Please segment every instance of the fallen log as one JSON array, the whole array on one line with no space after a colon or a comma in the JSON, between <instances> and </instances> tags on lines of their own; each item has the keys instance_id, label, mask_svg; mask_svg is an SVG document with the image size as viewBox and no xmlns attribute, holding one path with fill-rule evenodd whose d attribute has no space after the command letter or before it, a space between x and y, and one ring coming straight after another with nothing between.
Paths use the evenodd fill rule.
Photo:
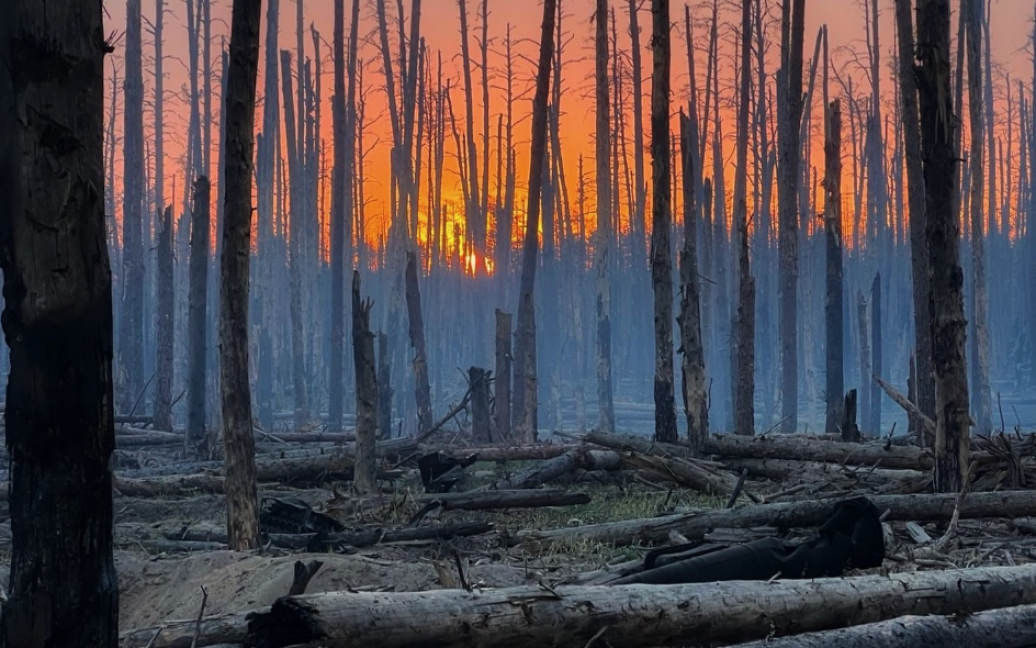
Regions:
<instances>
[{"instance_id":1,"label":"fallen log","mask_svg":"<svg viewBox=\"0 0 1036 648\"><path fill-rule=\"evenodd\" d=\"M591 499L587 493L579 492L570 493L562 490L522 490L485 490L437 494L427 494L416 496L416 501L423 504L438 503L443 510L481 510L505 508L531 508L549 506L569 506L589 503Z\"/></svg>"},{"instance_id":2,"label":"fallen log","mask_svg":"<svg viewBox=\"0 0 1036 648\"><path fill-rule=\"evenodd\" d=\"M623 451L629 451L658 456L671 457L692 458L690 447L674 444L656 442L651 438L642 436L608 433L597 430L593 430L580 437L584 441L614 450Z\"/></svg>"},{"instance_id":3,"label":"fallen log","mask_svg":"<svg viewBox=\"0 0 1036 648\"><path fill-rule=\"evenodd\" d=\"M164 435L150 434L120 434L116 436L116 447L121 449L132 448L162 446L174 447L183 445L184 441L182 437L173 435L176 438L171 438Z\"/></svg>"},{"instance_id":4,"label":"fallen log","mask_svg":"<svg viewBox=\"0 0 1036 648\"><path fill-rule=\"evenodd\" d=\"M475 522L433 526L390 529L375 527L361 530L327 534L322 536L315 533L301 534L268 534L267 539L275 546L286 548L306 548L314 553L330 550L340 550L346 547L361 548L381 544L419 541L444 540L456 537L468 537L488 533L494 529L493 523Z\"/></svg>"},{"instance_id":5,"label":"fallen log","mask_svg":"<svg viewBox=\"0 0 1036 648\"><path fill-rule=\"evenodd\" d=\"M735 648L871 648L875 646L965 646L969 648L1025 648L1036 644L1036 605L1022 605L1015 607L1002 608L957 616L921 616L911 615L874 623L738 644Z\"/></svg>"},{"instance_id":6,"label":"fallen log","mask_svg":"<svg viewBox=\"0 0 1036 648\"><path fill-rule=\"evenodd\" d=\"M855 480L884 482L891 481L920 479L926 477L926 473L919 470L876 468L861 466L851 466L813 461L801 461L786 459L732 458L722 461L729 469L737 471L747 469L751 475L778 480L796 477L831 475L843 476Z\"/></svg>"},{"instance_id":7,"label":"fallen log","mask_svg":"<svg viewBox=\"0 0 1036 648\"><path fill-rule=\"evenodd\" d=\"M480 591L450 590L403 593L332 592L279 599L268 612L250 617L247 642L254 648L278 648L315 641L328 648L397 648L401 646L465 646L471 648L529 648L591 645L597 638L627 648L718 643L803 632L878 621L906 614L953 614L1036 602L1036 566L1028 566L773 582L731 582L685 585L558 586L529 586Z\"/></svg>"},{"instance_id":8,"label":"fallen log","mask_svg":"<svg viewBox=\"0 0 1036 648\"><path fill-rule=\"evenodd\" d=\"M120 633L119 644L121 648L172 648L213 647L223 644L240 645L244 643L247 633L247 618L263 610L248 610L239 612L204 617L200 620L196 619L168 621L156 627L131 630Z\"/></svg>"},{"instance_id":9,"label":"fallen log","mask_svg":"<svg viewBox=\"0 0 1036 648\"><path fill-rule=\"evenodd\" d=\"M478 454L478 461L494 462L536 460L546 460L556 458L580 446L574 445L532 445L507 447L503 446L494 446L470 448L438 448L430 446L421 447L422 452L432 452L439 451L448 456L456 458L462 458L474 454Z\"/></svg>"},{"instance_id":10,"label":"fallen log","mask_svg":"<svg viewBox=\"0 0 1036 648\"><path fill-rule=\"evenodd\" d=\"M555 458L529 467L519 471L510 477L498 480L492 487L497 490L524 489L531 489L554 480L570 472L578 467L586 467L590 462L588 449L583 448L577 448Z\"/></svg>"},{"instance_id":11,"label":"fallen log","mask_svg":"<svg viewBox=\"0 0 1036 648\"><path fill-rule=\"evenodd\" d=\"M702 539L706 533L720 527L744 527L773 526L781 528L810 527L822 524L831 513L834 503L830 499L751 505L736 508L626 520L608 523L543 530L522 530L512 538L512 543L551 544L577 538L582 541L628 546L638 540L654 543L665 542L670 531L678 531L691 541ZM943 494L881 495L869 497L879 510L889 512L888 520L948 520L953 513L957 494ZM999 491L970 494L960 506L960 518L1004 517L1011 518L1036 514L1036 491Z\"/></svg>"},{"instance_id":12,"label":"fallen log","mask_svg":"<svg viewBox=\"0 0 1036 648\"><path fill-rule=\"evenodd\" d=\"M882 390L912 418L917 421L922 425L923 432L929 437L934 438L936 430L936 425L934 421L921 411L919 407L877 375L872 375L873 378Z\"/></svg>"},{"instance_id":13,"label":"fallen log","mask_svg":"<svg viewBox=\"0 0 1036 648\"><path fill-rule=\"evenodd\" d=\"M718 435L706 438L703 448L705 453L725 457L799 460L870 466L894 469L912 469L929 470L933 465L931 452L917 447L889 446L878 444L864 444L824 441L802 435L772 436L754 436Z\"/></svg>"},{"instance_id":14,"label":"fallen log","mask_svg":"<svg viewBox=\"0 0 1036 648\"><path fill-rule=\"evenodd\" d=\"M694 460L666 457L630 452L622 456L623 462L634 467L650 471L651 473L708 495L720 494L729 496L734 493L737 486L738 479L731 474L714 469ZM758 502L758 498L746 491L742 491L752 500Z\"/></svg>"}]
</instances>

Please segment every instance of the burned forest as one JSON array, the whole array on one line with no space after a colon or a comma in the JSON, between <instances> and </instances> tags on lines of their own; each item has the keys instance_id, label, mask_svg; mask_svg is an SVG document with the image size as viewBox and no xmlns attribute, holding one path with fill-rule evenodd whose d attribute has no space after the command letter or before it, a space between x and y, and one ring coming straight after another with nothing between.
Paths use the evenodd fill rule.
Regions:
<instances>
[{"instance_id":1,"label":"burned forest","mask_svg":"<svg viewBox=\"0 0 1036 648\"><path fill-rule=\"evenodd\" d=\"M127 0L0 0L0 269L2 276L0 551L0 647L598 647L962 645L1036 647L1036 331L1036 96L1036 2L971 0Z\"/></svg>"}]
</instances>

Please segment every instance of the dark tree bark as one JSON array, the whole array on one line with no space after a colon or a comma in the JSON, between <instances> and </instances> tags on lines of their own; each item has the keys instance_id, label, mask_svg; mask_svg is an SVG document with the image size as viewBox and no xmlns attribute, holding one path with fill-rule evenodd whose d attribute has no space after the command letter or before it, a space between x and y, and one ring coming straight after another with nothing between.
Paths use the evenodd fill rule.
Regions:
<instances>
[{"instance_id":1,"label":"dark tree bark","mask_svg":"<svg viewBox=\"0 0 1036 648\"><path fill-rule=\"evenodd\" d=\"M906 165L914 322L915 343L916 347L917 404L923 414L935 418L935 395L932 344L932 321L929 306L931 286L928 274L929 265L924 216L926 208L917 89L913 62L915 54L912 0L895 0L899 64L898 69L900 100L900 112L903 130Z\"/></svg>"},{"instance_id":2,"label":"dark tree bark","mask_svg":"<svg viewBox=\"0 0 1036 648\"><path fill-rule=\"evenodd\" d=\"M802 83L804 15L805 0L783 0L782 9L781 67L778 77L778 100L779 118L778 137L779 277L778 324L781 354L781 432L790 433L797 429L798 385L797 317L799 185L801 154L800 129L803 108Z\"/></svg>"},{"instance_id":3,"label":"dark tree bark","mask_svg":"<svg viewBox=\"0 0 1036 648\"><path fill-rule=\"evenodd\" d=\"M918 49L915 73L920 99L922 157L925 194L925 227L931 282L931 293L928 307L932 323L933 365L935 377L936 429L934 483L937 492L959 491L962 481L962 472L968 465L970 420L966 362L964 353L966 326L963 310L963 277L959 257L959 225L953 205L955 118L952 105L949 48L949 0L920 0L918 6L918 42L925 44Z\"/></svg>"},{"instance_id":4,"label":"dark tree bark","mask_svg":"<svg viewBox=\"0 0 1036 648\"><path fill-rule=\"evenodd\" d=\"M612 392L611 334L609 260L612 236L611 225L611 180L609 171L610 133L610 117L608 71L608 43L607 28L608 6L607 0L597 0L595 16L596 80L596 194L597 215L594 251L597 280L596 310L597 316L596 343L597 361L596 366L598 403L599 409L598 426L603 432L614 432L614 410ZM638 158L643 159L639 149L636 154ZM635 9L631 15L636 16Z\"/></svg>"},{"instance_id":5,"label":"dark tree bark","mask_svg":"<svg viewBox=\"0 0 1036 648\"><path fill-rule=\"evenodd\" d=\"M695 191L697 171L693 167L695 145L691 140L689 131L695 127L689 118L681 113L680 117L685 237L680 259L680 313L678 317L681 336L680 351L682 355L683 404L688 428L688 440L696 456L708 433L708 401L705 368L705 357L701 331L700 284L697 255L697 207Z\"/></svg>"},{"instance_id":6,"label":"dark tree bark","mask_svg":"<svg viewBox=\"0 0 1036 648\"><path fill-rule=\"evenodd\" d=\"M872 283L870 311L871 357L870 373L863 380L872 384L869 393L868 403L870 408L869 419L873 432L880 435L882 431L881 420L881 403L883 393L881 389L875 387L870 379L872 375L883 376L882 357L882 297L881 276L880 272L875 275Z\"/></svg>"},{"instance_id":7,"label":"dark tree bark","mask_svg":"<svg viewBox=\"0 0 1036 648\"><path fill-rule=\"evenodd\" d=\"M639 0L629 0L631 55L632 104L634 147L634 209L631 215L630 233L632 250L631 259L634 268L641 268L643 264L646 226L646 209L647 187L644 166L644 157L642 91L642 69L640 31L638 12ZM621 108L616 106L617 111Z\"/></svg>"},{"instance_id":8,"label":"dark tree bark","mask_svg":"<svg viewBox=\"0 0 1036 648\"><path fill-rule=\"evenodd\" d=\"M345 196L351 193L351 187L343 182L347 157L346 150L345 57L344 34L344 0L334 0L333 56L334 91L332 106L334 161L332 176L332 188L330 224L331 306L330 347L328 392L329 396L328 413L328 432L340 433L342 429L343 399L344 327L344 278L346 260L345 229Z\"/></svg>"},{"instance_id":9,"label":"dark tree bark","mask_svg":"<svg viewBox=\"0 0 1036 648\"><path fill-rule=\"evenodd\" d=\"M194 196L191 223L189 274L188 340L188 381L187 394L188 420L185 438L187 455L196 459L207 459L211 450L206 427L206 390L207 356L205 346L208 283L207 279L210 231L210 185L207 177L203 176L197 179L194 185Z\"/></svg>"},{"instance_id":10,"label":"dark tree bark","mask_svg":"<svg viewBox=\"0 0 1036 648\"><path fill-rule=\"evenodd\" d=\"M161 430L172 430L172 386L173 382L175 329L174 268L175 263L173 250L172 207L168 206L161 216L159 225L157 257L156 289L156 373L153 416L154 428Z\"/></svg>"},{"instance_id":11,"label":"dark tree bark","mask_svg":"<svg viewBox=\"0 0 1036 648\"><path fill-rule=\"evenodd\" d=\"M844 361L844 291L842 245L841 200L841 103L837 99L828 105L825 123L825 174L824 185L825 195L824 218L826 249L826 289L825 293L826 355L826 432L830 434L841 433L843 440L848 441L849 430L843 429Z\"/></svg>"},{"instance_id":12,"label":"dark tree bark","mask_svg":"<svg viewBox=\"0 0 1036 648\"><path fill-rule=\"evenodd\" d=\"M103 57L109 49L102 39L102 8L100 2L3 0L0 4L0 124L0 268L3 272L3 328L11 354L4 420L10 464L11 579L0 622L0 645L12 647L91 646L114 648L118 645L118 580L113 561L112 454L115 445L112 372L113 346L112 289L103 198Z\"/></svg>"},{"instance_id":13,"label":"dark tree bark","mask_svg":"<svg viewBox=\"0 0 1036 648\"><path fill-rule=\"evenodd\" d=\"M371 492L375 487L376 472L375 467L375 444L377 431L378 389L374 355L374 336L370 330L370 312L373 303L369 300L361 300L359 271L354 270L352 281L352 335L354 364L356 387L356 453L354 485L359 492Z\"/></svg>"},{"instance_id":14,"label":"dark tree bark","mask_svg":"<svg viewBox=\"0 0 1036 648\"><path fill-rule=\"evenodd\" d=\"M498 433L503 440L511 440L511 366L512 362L511 349L511 314L496 308L495 366L494 387L495 414Z\"/></svg>"},{"instance_id":15,"label":"dark tree bark","mask_svg":"<svg viewBox=\"0 0 1036 648\"><path fill-rule=\"evenodd\" d=\"M144 263L143 250L144 194L143 87L142 56L141 0L127 0L125 101L124 114L124 169L123 212L122 216L123 242L122 302L120 314L119 355L119 369L121 393L120 406L128 412L138 397L144 383L143 340Z\"/></svg>"},{"instance_id":16,"label":"dark tree bark","mask_svg":"<svg viewBox=\"0 0 1036 648\"><path fill-rule=\"evenodd\" d=\"M470 367L468 371L469 388L471 392L472 420L472 440L475 445L484 445L492 442L490 430L489 405L489 390L488 373L485 369L477 367Z\"/></svg>"},{"instance_id":17,"label":"dark tree bark","mask_svg":"<svg viewBox=\"0 0 1036 648\"><path fill-rule=\"evenodd\" d=\"M673 307L672 262L670 252L670 147L669 106L671 57L669 0L652 0L652 42L653 62L651 117L652 204L651 269L654 297L655 366L654 389L655 419L655 441L674 443L678 438L674 397L673 364Z\"/></svg>"},{"instance_id":18,"label":"dark tree bark","mask_svg":"<svg viewBox=\"0 0 1036 648\"><path fill-rule=\"evenodd\" d=\"M380 331L377 335L378 348L377 355L377 399L376 436L384 440L392 437L392 403L394 392L391 382L391 361L388 336Z\"/></svg>"},{"instance_id":19,"label":"dark tree bark","mask_svg":"<svg viewBox=\"0 0 1036 648\"><path fill-rule=\"evenodd\" d=\"M547 103L554 43L554 29L556 13L556 0L544 0L543 17L535 92L533 103L532 135L527 215L522 254L522 269L520 278L514 371L515 381L515 416L514 435L518 442L529 443L536 441L538 423L537 366L534 292L536 269L538 262L538 230L540 218L540 201L542 189L542 171L546 154Z\"/></svg>"},{"instance_id":20,"label":"dark tree bark","mask_svg":"<svg viewBox=\"0 0 1036 648\"><path fill-rule=\"evenodd\" d=\"M254 549L258 546L258 505L251 397L249 378L248 327L248 301L251 242L254 125L260 25L261 0L233 0L229 64L226 82L226 139L221 148L225 151L223 177L225 181L223 234L221 256L220 370L225 466L228 542L231 549L240 550Z\"/></svg>"},{"instance_id":21,"label":"dark tree bark","mask_svg":"<svg viewBox=\"0 0 1036 648\"><path fill-rule=\"evenodd\" d=\"M417 406L418 434L425 432L432 424L432 409L425 336L417 269L417 257L415 252L408 250L405 277L405 289L408 314L410 343L414 350L412 364L415 380L415 395Z\"/></svg>"}]
</instances>

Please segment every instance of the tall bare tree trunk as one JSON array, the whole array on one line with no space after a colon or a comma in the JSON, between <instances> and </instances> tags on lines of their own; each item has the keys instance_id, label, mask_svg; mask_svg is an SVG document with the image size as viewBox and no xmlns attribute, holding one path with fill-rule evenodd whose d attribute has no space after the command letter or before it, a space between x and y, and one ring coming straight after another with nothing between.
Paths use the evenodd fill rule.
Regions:
<instances>
[{"instance_id":1,"label":"tall bare tree trunk","mask_svg":"<svg viewBox=\"0 0 1036 648\"><path fill-rule=\"evenodd\" d=\"M374 357L374 336L370 330L370 313L372 305L371 300L361 300L360 289L360 272L354 269L352 277L352 330L353 352L356 387L356 439L356 457L354 477L354 487L361 492L372 492L376 486L375 480L376 476L374 451L377 429L377 407L378 389Z\"/></svg>"},{"instance_id":2,"label":"tall bare tree trunk","mask_svg":"<svg viewBox=\"0 0 1036 648\"><path fill-rule=\"evenodd\" d=\"M120 340L119 366L121 393L120 406L128 412L137 398L144 383L143 340L144 261L143 255L144 186L143 95L142 63L141 0L128 0L127 7L124 141L123 242L122 305L120 315Z\"/></svg>"},{"instance_id":3,"label":"tall bare tree trunk","mask_svg":"<svg viewBox=\"0 0 1036 648\"><path fill-rule=\"evenodd\" d=\"M334 0L333 56L334 92L332 103L334 162L332 174L332 203L330 219L331 307L330 348L328 392L329 396L328 413L328 431L333 434L341 433L344 395L343 373L344 353L344 305L345 300L344 283L346 259L345 222L348 217L345 207L345 196L351 194L351 187L344 183L345 167L347 163L346 142L345 52L344 37L344 0Z\"/></svg>"},{"instance_id":4,"label":"tall bare tree trunk","mask_svg":"<svg viewBox=\"0 0 1036 648\"><path fill-rule=\"evenodd\" d=\"M681 335L683 402L688 429L688 440L695 454L699 452L708 434L708 399L705 370L705 357L701 331L700 284L697 254L697 229L698 209L696 193L698 171L692 166L697 150L690 131L696 128L696 115L689 118L682 114L680 120L685 234L683 247L680 257L680 313L678 319Z\"/></svg>"},{"instance_id":5,"label":"tall bare tree trunk","mask_svg":"<svg viewBox=\"0 0 1036 648\"><path fill-rule=\"evenodd\" d=\"M640 33L638 14L639 0L629 0L632 80L632 104L634 136L634 209L631 215L630 231L632 252L631 259L634 268L642 268L645 242L647 185L645 177L644 160L642 68ZM616 104L616 112L622 109Z\"/></svg>"},{"instance_id":6,"label":"tall bare tree trunk","mask_svg":"<svg viewBox=\"0 0 1036 648\"><path fill-rule=\"evenodd\" d=\"M258 546L258 504L249 369L248 334L248 302L251 241L254 130L261 5L261 0L233 0L229 64L226 83L226 139L221 148L226 151L223 175L225 181L223 237L221 260L220 372L225 464L225 488L227 507L228 543L231 549L240 550L254 549Z\"/></svg>"},{"instance_id":7,"label":"tall bare tree trunk","mask_svg":"<svg viewBox=\"0 0 1036 648\"><path fill-rule=\"evenodd\" d=\"M868 401L870 409L868 418L873 430L877 434L882 434L881 417L881 404L882 390L875 385L872 376L883 376L882 357L882 300L881 277L880 272L875 274L872 284L869 320L871 340L871 354L870 373L861 379L872 384Z\"/></svg>"},{"instance_id":8,"label":"tall bare tree trunk","mask_svg":"<svg viewBox=\"0 0 1036 648\"><path fill-rule=\"evenodd\" d=\"M511 367L512 363L511 344L511 314L496 308L495 314L496 318L494 396L497 428L500 438L505 441L510 441L511 437Z\"/></svg>"},{"instance_id":9,"label":"tall bare tree trunk","mask_svg":"<svg viewBox=\"0 0 1036 648\"><path fill-rule=\"evenodd\" d=\"M825 427L827 434L840 433L845 441L852 431L843 428L844 386L844 292L842 245L841 198L841 103L837 99L828 105L825 123L825 210L824 217L826 248L826 280L825 303L826 343L826 420Z\"/></svg>"},{"instance_id":10,"label":"tall bare tree trunk","mask_svg":"<svg viewBox=\"0 0 1036 648\"><path fill-rule=\"evenodd\" d=\"M912 0L895 0L899 64L898 69L901 119L903 126L904 145L906 162L908 203L915 341L916 346L917 404L921 411L930 417L935 417L935 395L932 340L933 322L929 307L931 287L928 274L929 264L924 217L926 205L917 87L914 75L914 37Z\"/></svg>"},{"instance_id":11,"label":"tall bare tree trunk","mask_svg":"<svg viewBox=\"0 0 1036 648\"><path fill-rule=\"evenodd\" d=\"M514 434L517 440L526 443L536 441L538 423L537 364L534 291L536 268L538 261L538 230L540 218L540 201L542 189L542 171L546 155L547 100L549 91L551 63L553 55L556 0L544 0L544 8L535 92L533 103L532 136L527 213L522 255L522 268L520 280L514 371L514 385L516 389Z\"/></svg>"},{"instance_id":12,"label":"tall bare tree trunk","mask_svg":"<svg viewBox=\"0 0 1036 648\"><path fill-rule=\"evenodd\" d=\"M966 363L964 350L966 325L963 312L963 280L959 257L960 231L952 201L955 159L953 147L954 119L952 104L949 53L949 0L920 0L918 7L918 42L925 45L918 50L915 76L919 87L925 196L925 227L931 281L930 310L932 320L933 364L935 375L936 426L934 484L937 492L952 492L961 489L962 476L969 460L969 400Z\"/></svg>"},{"instance_id":13,"label":"tall bare tree trunk","mask_svg":"<svg viewBox=\"0 0 1036 648\"><path fill-rule=\"evenodd\" d=\"M970 174L970 209L972 260L973 265L974 337L971 347L971 384L975 395L974 416L977 434L989 435L991 429L991 390L989 380L990 345L989 334L989 298L986 271L983 202L984 188L983 139L984 133L982 40L985 2L979 0L963 0L961 13L967 13L966 34L968 65L968 91L971 141L968 159ZM989 131L993 131L993 124L988 124ZM993 149L988 153L993 160ZM994 218L994 212L990 211L988 215Z\"/></svg>"},{"instance_id":14,"label":"tall bare tree trunk","mask_svg":"<svg viewBox=\"0 0 1036 648\"><path fill-rule=\"evenodd\" d=\"M747 182L750 86L751 72L751 10L752 0L742 0L741 55L741 65L737 134L737 157L734 196L734 230L738 252L738 266L737 279L738 305L736 319L736 332L737 356L736 360L735 433L742 435L753 435L755 422L754 398L755 316L755 280L751 272L749 256L747 204ZM793 341L796 332L792 329ZM794 290L791 300L794 304ZM799 44L801 52L801 33Z\"/></svg>"},{"instance_id":15,"label":"tall bare tree trunk","mask_svg":"<svg viewBox=\"0 0 1036 648\"><path fill-rule=\"evenodd\" d=\"M415 251L408 251L405 279L406 302L408 313L410 343L414 350L412 363L415 379L415 396L417 405L418 433L426 432L432 425L432 409L424 326L422 315L421 297L418 282L417 257Z\"/></svg>"},{"instance_id":16,"label":"tall bare tree trunk","mask_svg":"<svg viewBox=\"0 0 1036 648\"><path fill-rule=\"evenodd\" d=\"M781 354L781 431L787 433L794 432L798 426L798 368L797 335L798 231L799 208L798 201L801 154L800 127L802 116L802 81L804 14L805 0L783 0L782 9L781 67L778 76L778 125L779 281L778 324Z\"/></svg>"},{"instance_id":17,"label":"tall bare tree trunk","mask_svg":"<svg viewBox=\"0 0 1036 648\"><path fill-rule=\"evenodd\" d=\"M609 257L612 238L611 223L611 180L609 171L610 135L610 116L608 72L608 38L607 29L608 7L607 0L597 0L595 16L596 76L596 155L597 215L595 241L595 264L597 271L597 288L596 307L597 319L596 344L597 358L596 369L599 412L598 425L601 431L614 432L614 410L612 398L612 383Z\"/></svg>"},{"instance_id":18,"label":"tall bare tree trunk","mask_svg":"<svg viewBox=\"0 0 1036 648\"><path fill-rule=\"evenodd\" d=\"M653 62L651 115L652 209L651 269L654 298L655 362L654 392L655 414L655 441L672 443L678 439L674 398L673 361L673 306L672 263L670 249L670 204L671 198L670 175L670 139L669 116L670 70L671 65L669 0L652 0L652 42Z\"/></svg>"},{"instance_id":19,"label":"tall bare tree trunk","mask_svg":"<svg viewBox=\"0 0 1036 648\"><path fill-rule=\"evenodd\" d=\"M167 206L160 218L158 236L156 286L156 372L153 420L155 428L162 430L172 430L172 403L171 399L173 378L175 333L174 258L172 219L172 206Z\"/></svg>"},{"instance_id":20,"label":"tall bare tree trunk","mask_svg":"<svg viewBox=\"0 0 1036 648\"><path fill-rule=\"evenodd\" d=\"M206 392L207 356L205 346L208 283L207 276L210 241L210 184L207 177L203 176L195 180L191 228L189 271L188 342L188 378L187 397L188 419L185 439L187 456L197 459L208 459L211 450L206 424Z\"/></svg>"},{"instance_id":21,"label":"tall bare tree trunk","mask_svg":"<svg viewBox=\"0 0 1036 648\"><path fill-rule=\"evenodd\" d=\"M115 648L118 644L119 587L113 559L112 454L114 449L112 289L103 198L103 56L112 49L102 40L102 8L100 2L1 0L0 56L5 62L0 73L0 257L4 293L3 329L10 347L10 369L4 420L10 465L10 588L1 608L0 645L11 647L88 646ZM64 269L62 281L54 281L56 268ZM47 74L28 73L42 64Z\"/></svg>"}]
</instances>

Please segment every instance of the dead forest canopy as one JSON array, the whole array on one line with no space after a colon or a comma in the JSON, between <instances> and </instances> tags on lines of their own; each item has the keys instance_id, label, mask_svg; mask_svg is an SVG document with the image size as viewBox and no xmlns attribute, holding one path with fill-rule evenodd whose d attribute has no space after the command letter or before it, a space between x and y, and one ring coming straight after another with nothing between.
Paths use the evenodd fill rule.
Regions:
<instances>
[{"instance_id":1,"label":"dead forest canopy","mask_svg":"<svg viewBox=\"0 0 1036 648\"><path fill-rule=\"evenodd\" d=\"M500 345L513 334L528 210L530 127L539 20L503 1L427 3L419 19L400 3L348 1L336 18L329 3L264 2L258 90L249 341L256 418L264 430L292 420L298 429L344 415L347 427L355 407L348 280L356 267L372 308L383 433L403 436L419 429L407 251L412 251L432 409L440 415L464 395L474 367L501 373ZM857 390L858 426L867 433L906 432L908 419L870 376L874 375L909 395L916 352L906 155L893 2L811 3L797 77L781 46L781 2L751 3L752 40L741 47L741 3L705 1L673 6L668 200L671 313L681 313L681 253L691 232L700 284L700 329L709 429L734 430L738 379L739 204L746 208L746 240L754 286L754 429L823 431L831 384ZM117 414L162 417L166 428L218 428L218 316L222 209L223 74L228 61L229 2L108 3L115 47L106 64L105 193L115 297ZM655 172L651 159L651 8L640 0L612 3L596 35L592 2L558 1L534 284L540 432L593 428L599 422L601 308L607 314L615 426L640 433L652 430L655 367L653 272ZM972 87L961 36L952 42L960 166L957 183L972 412L977 431L1036 427L1036 340L1029 325L1036 316L1036 239L1028 228L1036 211L1036 135L1032 33L1006 43L997 34L1034 17L1014 3L988 6L979 61L981 85ZM832 214L839 214L836 254L842 258L840 350L825 333ZM833 205L825 151L834 101L840 108L839 196ZM784 133L785 109L797 111L797 133ZM737 141L747 144L745 168L738 170ZM143 19L135 30L122 22L136 11ZM594 133L604 103L604 142ZM602 61L594 45L603 34L608 49ZM684 376L677 363L675 392L682 395ZM747 110L747 129L737 127L740 108ZM686 353L677 330L674 354ZM747 80L738 72L747 53ZM843 380L826 379L835 366Z\"/></svg>"}]
</instances>

